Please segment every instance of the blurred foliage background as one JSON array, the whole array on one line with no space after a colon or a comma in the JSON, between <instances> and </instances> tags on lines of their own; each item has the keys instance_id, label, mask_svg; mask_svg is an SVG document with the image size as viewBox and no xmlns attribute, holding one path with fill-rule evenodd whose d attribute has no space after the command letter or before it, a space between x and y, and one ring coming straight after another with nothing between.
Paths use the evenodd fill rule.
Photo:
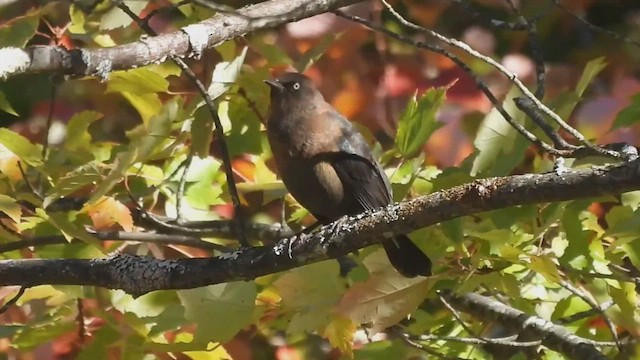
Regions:
<instances>
[{"instance_id":1,"label":"blurred foliage background","mask_svg":"<svg viewBox=\"0 0 640 360\"><path fill-rule=\"evenodd\" d=\"M345 277L340 277L337 263L328 261L247 282L223 284L194 290L156 292L136 299L122 292L88 287L39 286L31 289L0 317L0 351L6 359L86 358L247 359L430 358L434 356L411 347L391 332L371 333L399 323L405 333L470 336L436 299L435 290L447 288L504 294L510 306L556 320L588 309L590 305L558 284L561 280L572 281L600 303L612 299L615 304L608 312L620 337L637 338L640 321L635 283L611 272L611 266L640 266L637 226L640 197L632 192L621 197L512 208L459 219L414 232L411 237L436 261L434 278L403 280L389 268L376 246L353 256L358 266ZM499 117L470 76L446 57L402 44L332 14L324 14L273 29L249 34L204 51L201 58L185 60L216 99L242 200L250 221L273 223L284 220L296 230L314 221L286 192L274 173L262 123L268 114L268 90L262 80L294 67L311 77L329 102L361 128L382 160L393 183L396 201L425 194L482 177L551 170L554 160L534 149ZM18 241L21 236L73 235L85 227L139 231L130 212L129 192L142 199L146 210L162 215L176 216L176 197L185 159L194 151L197 155L189 168L182 217L191 220L225 219L234 216L220 159L219 138L205 130L210 118L192 83L171 61L126 71L114 71L105 78L77 78L32 73L0 81L0 124L9 130L0 136L3 145L16 133L32 145L0 152L0 194L6 197L1 242ZM629 39L640 39L640 3L632 0L566 0L561 3L523 0L516 2L523 17L535 22L546 75L546 94L543 100L588 138L602 144L616 142L638 143L640 104L640 45L594 31L573 16ZM143 33L123 12L108 3L13 0L0 3L0 46L60 45L69 49L107 47L137 41ZM416 23L462 41L498 61L530 86L535 86L536 68L527 32L491 27L491 19L515 23L518 19L506 1L390 0L391 5ZM210 250L132 242L107 242L97 245L87 242L45 246L2 253L3 258L94 257L116 250L165 258L211 256ZM214 11L192 3L170 8L172 1L124 1L142 17L158 10L149 25L160 34L212 17ZM403 26L374 0L351 6L347 11L381 22L387 28L425 42L436 41ZM507 97L513 83L482 61L454 50L501 100ZM461 358L490 358L491 349L450 341L433 341L426 345L441 354ZM588 338L611 341L613 336L602 317L595 315L570 324L570 330ZM95 201L79 210L49 214L42 205L61 196L90 197ZM44 202L34 198L20 174L19 159L28 165L27 174L45 196ZM468 320L475 331L488 336L506 331L503 327ZM46 137L50 151L45 161L36 160ZM0 288L0 298L10 299L17 287ZM545 359L563 358L548 349L540 354ZM251 3L247 1L219 2L235 8ZM428 109L416 115L406 110L408 105ZM20 201L30 202L34 208L15 210ZM227 239L206 239L223 245L234 244ZM617 349L609 347L602 351L612 356Z\"/></svg>"}]
</instances>

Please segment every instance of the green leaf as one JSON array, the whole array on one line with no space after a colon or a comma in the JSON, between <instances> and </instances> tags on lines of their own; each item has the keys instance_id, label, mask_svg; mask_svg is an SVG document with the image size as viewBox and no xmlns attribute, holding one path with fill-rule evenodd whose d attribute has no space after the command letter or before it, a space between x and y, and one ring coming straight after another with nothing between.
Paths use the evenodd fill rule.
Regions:
<instances>
[{"instance_id":1,"label":"green leaf","mask_svg":"<svg viewBox=\"0 0 640 360\"><path fill-rule=\"evenodd\" d=\"M251 282L234 282L178 291L178 295L185 310L185 317L198 325L194 337L194 341L207 343L212 340L222 342L230 340L236 333L251 323L254 316L255 306L255 301L257 294L255 283Z\"/></svg>"},{"instance_id":2,"label":"green leaf","mask_svg":"<svg viewBox=\"0 0 640 360\"><path fill-rule=\"evenodd\" d=\"M91 146L91 136L87 131L90 124L104 115L94 111L81 111L83 112L76 113L70 120L67 127L67 136L65 142L66 148L70 150L89 150Z\"/></svg>"},{"instance_id":3,"label":"green leaf","mask_svg":"<svg viewBox=\"0 0 640 360\"><path fill-rule=\"evenodd\" d=\"M116 184L120 182L127 171L134 163L147 161L165 142L168 138L171 129L172 121L178 118L178 113L179 107L177 101L171 101L166 103L162 109L161 113L151 119L148 124L142 125L128 133L131 141L126 150L117 154L111 170L107 177L102 180L93 192L88 204L92 204L110 191Z\"/></svg>"},{"instance_id":4,"label":"green leaf","mask_svg":"<svg viewBox=\"0 0 640 360\"><path fill-rule=\"evenodd\" d=\"M13 108L6 98L6 96L3 91L2 93L0 90L0 110L15 116L19 116L18 114Z\"/></svg>"},{"instance_id":5,"label":"green leaf","mask_svg":"<svg viewBox=\"0 0 640 360\"><path fill-rule=\"evenodd\" d=\"M593 261L589 252L590 239L593 235L593 231L585 230L583 227L582 221L580 216L582 211L588 206L589 202L585 201L575 201L566 207L561 219L561 222L566 234L569 245L565 250L564 255L560 259L561 263L568 263L574 268L580 270L587 268Z\"/></svg>"},{"instance_id":6,"label":"green leaf","mask_svg":"<svg viewBox=\"0 0 640 360\"><path fill-rule=\"evenodd\" d=\"M334 41L340 37L343 33L333 34L330 33L323 36L323 37L319 43L308 50L301 56L299 60L295 62L294 67L298 72L302 73L304 72L319 59L320 59L329 48L333 45Z\"/></svg>"},{"instance_id":7,"label":"green leaf","mask_svg":"<svg viewBox=\"0 0 640 360\"><path fill-rule=\"evenodd\" d=\"M216 64L212 76L212 81L207 91L207 92L212 99L216 99L227 91L236 81L239 75L247 53L248 47L244 47L240 54L230 61L223 61Z\"/></svg>"},{"instance_id":8,"label":"green leaf","mask_svg":"<svg viewBox=\"0 0 640 360\"><path fill-rule=\"evenodd\" d=\"M344 285L339 279L339 267L336 261L322 262L309 265L289 271L279 278L273 284L282 298L282 305L285 311L292 311L294 314L287 328L287 333L298 334L302 332L311 332L322 329L331 321L330 314L332 306L340 297L343 292Z\"/></svg>"},{"instance_id":9,"label":"green leaf","mask_svg":"<svg viewBox=\"0 0 640 360\"><path fill-rule=\"evenodd\" d=\"M113 303L114 308L123 313L134 313L138 318L154 317L161 315L167 306L168 306L176 301L175 292L171 291L155 291L135 298L121 290L110 290L112 305Z\"/></svg>"},{"instance_id":10,"label":"green leaf","mask_svg":"<svg viewBox=\"0 0 640 360\"><path fill-rule=\"evenodd\" d=\"M117 7L113 6L110 10L103 15L100 20L100 30L112 30L121 27L125 27L131 24L133 21L130 16L125 13ZM147 5L147 1L131 0L122 2L134 13L139 16L142 11Z\"/></svg>"},{"instance_id":11,"label":"green leaf","mask_svg":"<svg viewBox=\"0 0 640 360\"><path fill-rule=\"evenodd\" d=\"M231 156L244 153L258 154L262 153L261 138L261 124L257 119L252 109L239 97L235 97L227 101L220 101L218 110L221 121L227 135L227 142Z\"/></svg>"},{"instance_id":12,"label":"green leaf","mask_svg":"<svg viewBox=\"0 0 640 360\"><path fill-rule=\"evenodd\" d=\"M191 124L191 130L192 144L191 149L193 153L201 158L206 158L209 154L210 145L213 138L213 122L209 111L206 106L200 106L194 113L194 118Z\"/></svg>"},{"instance_id":13,"label":"green leaf","mask_svg":"<svg viewBox=\"0 0 640 360\"><path fill-rule=\"evenodd\" d=\"M575 92L577 96L581 98L585 91L588 86L593 80L608 64L605 60L605 57L600 57L593 60L589 61L585 67L581 76L576 86Z\"/></svg>"},{"instance_id":14,"label":"green leaf","mask_svg":"<svg viewBox=\"0 0 640 360\"><path fill-rule=\"evenodd\" d=\"M117 71L113 72L109 75L109 79L105 92L109 93L116 92L126 92L138 94L143 94L163 92L167 92L169 84L167 80L158 72L145 67L123 71Z\"/></svg>"},{"instance_id":15,"label":"green leaf","mask_svg":"<svg viewBox=\"0 0 640 360\"><path fill-rule=\"evenodd\" d=\"M409 101L399 120L395 141L399 151L404 158L413 157L424 145L428 139L442 124L436 120L436 113L445 100L447 91L449 87L438 87L428 90L418 99L416 93Z\"/></svg>"},{"instance_id":16,"label":"green leaf","mask_svg":"<svg viewBox=\"0 0 640 360\"><path fill-rule=\"evenodd\" d=\"M83 225L75 223L78 220L74 212L52 212L47 214L48 216L48 220L57 228L61 231L67 240L78 239L88 244L101 249L101 242L92 235L86 232Z\"/></svg>"},{"instance_id":17,"label":"green leaf","mask_svg":"<svg viewBox=\"0 0 640 360\"><path fill-rule=\"evenodd\" d=\"M23 161L32 166L36 167L42 165L41 146L33 144L28 140L22 136L6 128L0 128L0 143L17 156Z\"/></svg>"},{"instance_id":18,"label":"green leaf","mask_svg":"<svg viewBox=\"0 0 640 360\"><path fill-rule=\"evenodd\" d=\"M474 141L474 145L478 152L473 162L471 173L474 177L480 174L484 176L499 176L509 174L521 161L524 156L524 151L530 143L516 131L504 118L495 107L485 118L479 128L476 137ZM504 109L510 114L515 122L524 125L525 119L525 115L518 110L512 99L519 96L520 92L516 87L512 87L503 104Z\"/></svg>"},{"instance_id":19,"label":"green leaf","mask_svg":"<svg viewBox=\"0 0 640 360\"><path fill-rule=\"evenodd\" d=\"M640 121L640 94L636 94L636 95L632 97L630 105L620 111L616 117L612 125L611 130L613 130L624 127L628 127Z\"/></svg>"},{"instance_id":20,"label":"green leaf","mask_svg":"<svg viewBox=\"0 0 640 360\"><path fill-rule=\"evenodd\" d=\"M536 272L544 277L548 281L552 283L558 283L561 279L559 272L556 265L550 257L544 256L530 256L530 262L529 267Z\"/></svg>"},{"instance_id":21,"label":"green leaf","mask_svg":"<svg viewBox=\"0 0 640 360\"><path fill-rule=\"evenodd\" d=\"M21 218L22 210L21 212L21 207L16 201L16 200L6 195L0 194L0 212L4 213L11 218L14 222L19 223Z\"/></svg>"},{"instance_id":22,"label":"green leaf","mask_svg":"<svg viewBox=\"0 0 640 360\"><path fill-rule=\"evenodd\" d=\"M76 328L76 324L71 321L60 321L42 326L35 327L31 326L22 328L14 338L11 345L19 349L25 349L23 350L34 348L43 344L51 343L53 340L66 333L74 331Z\"/></svg>"},{"instance_id":23,"label":"green leaf","mask_svg":"<svg viewBox=\"0 0 640 360\"><path fill-rule=\"evenodd\" d=\"M202 210L209 210L210 206L224 204L225 202L220 199L220 196L223 192L220 185L214 185L209 181L201 181L187 187L186 197L191 207Z\"/></svg>"},{"instance_id":24,"label":"green leaf","mask_svg":"<svg viewBox=\"0 0 640 360\"><path fill-rule=\"evenodd\" d=\"M390 179L393 189L393 196L395 201L401 201L407 195L418 175L422 170L424 163L424 154L420 153L416 158L403 162L401 166L394 171Z\"/></svg>"},{"instance_id":25,"label":"green leaf","mask_svg":"<svg viewBox=\"0 0 640 360\"><path fill-rule=\"evenodd\" d=\"M71 3L69 9L69 17L71 21L71 25L68 27L68 31L72 34L85 34L86 32L84 27L86 23L86 15L75 3Z\"/></svg>"},{"instance_id":26,"label":"green leaf","mask_svg":"<svg viewBox=\"0 0 640 360\"><path fill-rule=\"evenodd\" d=\"M411 358L407 356L407 347L402 345L400 342L394 342L387 340L371 342L364 345L360 348L354 351L355 360L376 360L399 359Z\"/></svg>"},{"instance_id":27,"label":"green leaf","mask_svg":"<svg viewBox=\"0 0 640 360\"><path fill-rule=\"evenodd\" d=\"M102 181L109 173L109 168L105 165L101 163L93 161L78 167L58 179L54 187L47 192L47 196L50 202L60 197L68 195L86 186L92 186L96 184L102 183Z\"/></svg>"},{"instance_id":28,"label":"green leaf","mask_svg":"<svg viewBox=\"0 0 640 360\"><path fill-rule=\"evenodd\" d=\"M281 65L291 65L292 61L288 54L284 51L277 45L268 43L264 37L255 36L252 36L249 44L252 49L260 54L267 61L269 65L274 67Z\"/></svg>"},{"instance_id":29,"label":"green leaf","mask_svg":"<svg viewBox=\"0 0 640 360\"><path fill-rule=\"evenodd\" d=\"M561 318L566 317L589 310L591 307L585 301L575 295L570 297L566 298L559 301L555 308L551 318L553 320L557 320Z\"/></svg>"},{"instance_id":30,"label":"green leaf","mask_svg":"<svg viewBox=\"0 0 640 360\"><path fill-rule=\"evenodd\" d=\"M13 47L24 48L29 40L35 35L39 22L39 13L31 15L16 17L11 21L5 22L0 26L0 47Z\"/></svg>"},{"instance_id":31,"label":"green leaf","mask_svg":"<svg viewBox=\"0 0 640 360\"><path fill-rule=\"evenodd\" d=\"M153 93L142 94L129 92L122 92L121 94L138 112L143 122L146 124L155 116L162 107L162 102L157 94Z\"/></svg>"}]
</instances>

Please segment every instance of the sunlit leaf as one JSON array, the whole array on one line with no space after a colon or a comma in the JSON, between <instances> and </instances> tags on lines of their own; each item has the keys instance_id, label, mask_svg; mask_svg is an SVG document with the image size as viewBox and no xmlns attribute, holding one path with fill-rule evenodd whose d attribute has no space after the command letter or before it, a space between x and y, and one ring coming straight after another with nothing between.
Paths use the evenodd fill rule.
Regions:
<instances>
[{"instance_id":1,"label":"sunlit leaf","mask_svg":"<svg viewBox=\"0 0 640 360\"><path fill-rule=\"evenodd\" d=\"M233 59L230 59L217 63L213 72L211 84L208 89L207 92L212 99L216 99L227 91L236 81L239 74L247 52L248 47L244 47L240 54Z\"/></svg>"},{"instance_id":2,"label":"sunlit leaf","mask_svg":"<svg viewBox=\"0 0 640 360\"><path fill-rule=\"evenodd\" d=\"M162 107L162 103L158 95L159 94L149 93L144 94L128 92L121 92L122 96L127 99L132 106L137 110L144 123L148 123L158 112Z\"/></svg>"},{"instance_id":3,"label":"sunlit leaf","mask_svg":"<svg viewBox=\"0 0 640 360\"><path fill-rule=\"evenodd\" d=\"M167 306L175 302L176 296L174 292L166 291L157 291L140 296L135 298L121 290L110 290L111 301L115 309L123 313L132 313L141 318L148 317L152 317L161 315Z\"/></svg>"},{"instance_id":4,"label":"sunlit leaf","mask_svg":"<svg viewBox=\"0 0 640 360\"><path fill-rule=\"evenodd\" d=\"M398 127L395 140L396 145L402 156L406 158L413 157L424 145L428 139L442 124L436 120L436 113L445 100L446 93L449 87L439 87L428 90L419 97L415 95L410 99L398 122Z\"/></svg>"},{"instance_id":5,"label":"sunlit leaf","mask_svg":"<svg viewBox=\"0 0 640 360\"><path fill-rule=\"evenodd\" d=\"M40 166L42 163L41 146L33 144L28 140L22 136L6 128L0 128L0 144L5 146L10 151L17 156L23 161L32 166Z\"/></svg>"},{"instance_id":6,"label":"sunlit leaf","mask_svg":"<svg viewBox=\"0 0 640 360\"><path fill-rule=\"evenodd\" d=\"M125 150L117 154L114 161L110 173L98 185L92 194L89 203L93 203L103 196L107 194L115 185L121 181L126 172L135 162L148 160L167 139L171 130L171 124L178 116L178 103L175 101L170 101L162 109L161 113L151 119L148 124L139 126L137 129L129 133L131 142Z\"/></svg>"},{"instance_id":7,"label":"sunlit leaf","mask_svg":"<svg viewBox=\"0 0 640 360\"><path fill-rule=\"evenodd\" d=\"M194 341L226 341L232 338L236 333L249 324L253 318L255 309L255 301L257 293L255 284L251 282L233 282L186 290L181 290L177 292L185 311L185 315L188 320L198 325L195 335Z\"/></svg>"},{"instance_id":8,"label":"sunlit leaf","mask_svg":"<svg viewBox=\"0 0 640 360\"><path fill-rule=\"evenodd\" d=\"M84 111L75 114L69 121L67 128L67 135L65 141L65 146L70 150L76 150L89 149L91 144L91 136L87 131L91 123L103 116L103 114L93 111Z\"/></svg>"},{"instance_id":9,"label":"sunlit leaf","mask_svg":"<svg viewBox=\"0 0 640 360\"><path fill-rule=\"evenodd\" d=\"M48 219L54 226L60 230L68 241L75 239L78 239L97 248L101 248L101 242L96 238L90 234L80 225L76 223L77 219L76 215L71 212L66 213L64 212L52 212L48 214Z\"/></svg>"},{"instance_id":10,"label":"sunlit leaf","mask_svg":"<svg viewBox=\"0 0 640 360\"><path fill-rule=\"evenodd\" d=\"M0 212L4 213L11 218L14 222L19 223L21 218L21 207L16 201L16 200L6 195L0 194Z\"/></svg>"},{"instance_id":11,"label":"sunlit leaf","mask_svg":"<svg viewBox=\"0 0 640 360\"><path fill-rule=\"evenodd\" d=\"M350 358L353 358L353 337L356 330L356 325L348 318L340 316L336 316L324 330L324 335L332 346L339 349Z\"/></svg>"},{"instance_id":12,"label":"sunlit leaf","mask_svg":"<svg viewBox=\"0 0 640 360\"><path fill-rule=\"evenodd\" d=\"M389 264L384 251L378 250L365 259L365 264L372 274L365 282L357 283L350 287L335 309L336 313L349 318L357 324L371 323L371 331L375 333L397 323L411 313L424 300L431 285L431 281L425 277L406 278L396 272Z\"/></svg>"},{"instance_id":13,"label":"sunlit leaf","mask_svg":"<svg viewBox=\"0 0 640 360\"><path fill-rule=\"evenodd\" d=\"M85 209L92 220L94 228L97 230L110 230L116 224L120 225L124 231L133 231L133 220L129 208L112 197L103 197L92 204L87 206Z\"/></svg>"},{"instance_id":14,"label":"sunlit leaf","mask_svg":"<svg viewBox=\"0 0 640 360\"><path fill-rule=\"evenodd\" d=\"M581 98L587 88L593 81L596 77L608 64L605 59L605 57L600 57L593 60L589 61L586 65L580 78L576 86L575 91L578 96Z\"/></svg>"},{"instance_id":15,"label":"sunlit leaf","mask_svg":"<svg viewBox=\"0 0 640 360\"><path fill-rule=\"evenodd\" d=\"M110 73L105 92L127 92L140 95L143 94L163 92L167 92L169 84L164 76L148 67L145 67L123 71L117 71Z\"/></svg>"},{"instance_id":16,"label":"sunlit leaf","mask_svg":"<svg viewBox=\"0 0 640 360\"><path fill-rule=\"evenodd\" d=\"M112 30L120 27L124 27L129 25L133 22L132 18L117 7L113 6L109 11L102 15L100 22L100 30ZM128 0L130 1L123 1L124 4L135 14L139 16L142 11L147 5L147 1Z\"/></svg>"},{"instance_id":17,"label":"sunlit leaf","mask_svg":"<svg viewBox=\"0 0 640 360\"><path fill-rule=\"evenodd\" d=\"M473 166L471 170L471 175L476 176L480 174L488 176L497 176L509 174L516 165L519 164L524 155L524 151L529 144L528 140L521 136L504 118L495 107L484 119L478 131L474 141L474 145L478 152L473 162ZM525 114L518 110L512 98L518 97L521 92L514 86L507 95L503 105L504 109L510 114L515 122L524 126Z\"/></svg>"},{"instance_id":18,"label":"sunlit leaf","mask_svg":"<svg viewBox=\"0 0 640 360\"><path fill-rule=\"evenodd\" d=\"M530 262L529 267L547 279L547 281L554 283L558 283L561 279L559 272L556 265L550 258L543 256L530 256Z\"/></svg>"},{"instance_id":19,"label":"sunlit leaf","mask_svg":"<svg viewBox=\"0 0 640 360\"><path fill-rule=\"evenodd\" d=\"M329 314L332 307L339 299L344 290L343 286L339 278L339 265L334 261L313 264L291 270L275 281L274 286L281 298L284 309L295 313L288 330L291 334L319 330L331 321Z\"/></svg>"}]
</instances>

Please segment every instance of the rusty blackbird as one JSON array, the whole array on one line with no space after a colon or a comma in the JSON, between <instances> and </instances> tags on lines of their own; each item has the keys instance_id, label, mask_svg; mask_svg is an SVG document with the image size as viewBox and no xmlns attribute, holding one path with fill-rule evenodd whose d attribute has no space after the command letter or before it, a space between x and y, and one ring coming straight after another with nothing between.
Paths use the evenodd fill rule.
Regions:
<instances>
[{"instance_id":1,"label":"rusty blackbird","mask_svg":"<svg viewBox=\"0 0 640 360\"><path fill-rule=\"evenodd\" d=\"M266 125L268 138L276 166L285 185L294 198L312 214L322 224L330 223L346 215L353 215L385 206L392 203L392 192L389 181L381 166L373 157L370 149L364 138L351 123L326 101L308 77L298 73L286 73L273 80L264 81L271 87L271 111ZM431 276L431 261L406 235L396 235L390 239L385 239L382 244L391 263L398 272L407 277Z\"/></svg>"}]
</instances>

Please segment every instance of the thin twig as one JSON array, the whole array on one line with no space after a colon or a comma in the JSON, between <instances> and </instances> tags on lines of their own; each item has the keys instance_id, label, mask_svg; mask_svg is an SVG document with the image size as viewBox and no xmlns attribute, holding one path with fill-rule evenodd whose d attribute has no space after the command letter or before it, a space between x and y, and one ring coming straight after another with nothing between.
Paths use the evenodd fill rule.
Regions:
<instances>
[{"instance_id":1,"label":"thin twig","mask_svg":"<svg viewBox=\"0 0 640 360\"><path fill-rule=\"evenodd\" d=\"M203 84L184 61L177 56L171 54L171 58L194 83L205 102L215 125L215 129L218 139L227 181L227 185L234 209L234 218L239 242L242 247L251 247L244 232L244 222L240 199L234 177L229 150L225 140L224 130L222 126L221 121L217 114L216 107ZM116 5L130 17L147 33L153 36L157 36L157 33L145 22L132 12L126 4L121 2Z\"/></svg>"},{"instance_id":2,"label":"thin twig","mask_svg":"<svg viewBox=\"0 0 640 360\"><path fill-rule=\"evenodd\" d=\"M523 97L518 97L513 99L515 105L529 117L552 141L557 149L568 150L576 150L580 147L570 144L558 134L552 126L548 124L530 99Z\"/></svg>"},{"instance_id":3,"label":"thin twig","mask_svg":"<svg viewBox=\"0 0 640 360\"><path fill-rule=\"evenodd\" d=\"M588 310L576 313L572 315L561 318L556 320L557 323L563 325L572 323L595 315L600 314L608 309L616 303L612 299L601 304L596 308L592 308Z\"/></svg>"},{"instance_id":4,"label":"thin twig","mask_svg":"<svg viewBox=\"0 0 640 360\"><path fill-rule=\"evenodd\" d=\"M176 221L180 222L183 220L182 213L182 202L184 195L187 175L191 166L193 158L193 154L191 151L187 156L186 160L183 162L184 166L183 172L180 178L178 189L176 193Z\"/></svg>"},{"instance_id":5,"label":"thin twig","mask_svg":"<svg viewBox=\"0 0 640 360\"><path fill-rule=\"evenodd\" d=\"M541 340L522 342L514 341L517 337L517 335L504 338L485 338L452 336L442 335L432 335L434 334L424 335L424 334L415 336L404 332L400 332L405 336L407 336L415 340L424 341L450 341L476 345L494 345L516 347L535 347L541 345Z\"/></svg>"},{"instance_id":6,"label":"thin twig","mask_svg":"<svg viewBox=\"0 0 640 360\"><path fill-rule=\"evenodd\" d=\"M478 335L469 327L467 325L464 320L463 321L460 315L456 309L451 306L447 300L441 294L437 294L440 300L447 309L451 312L454 317L466 332L476 338L482 341L487 341L487 339Z\"/></svg>"},{"instance_id":7,"label":"thin twig","mask_svg":"<svg viewBox=\"0 0 640 360\"><path fill-rule=\"evenodd\" d=\"M6 312L12 305L16 303L25 292L27 288L26 286L21 286L17 294L3 305L0 309L0 314L2 314Z\"/></svg>"},{"instance_id":8,"label":"thin twig","mask_svg":"<svg viewBox=\"0 0 640 360\"><path fill-rule=\"evenodd\" d=\"M178 245L209 250L214 250L222 252L229 252L233 250L221 245L204 241L201 239L193 236L164 234L144 233L134 233L122 231L89 231L87 232L100 241L131 241L169 245ZM16 241L0 244L0 253L22 249L34 246L38 246L60 244L68 243L68 241L63 235L54 235L50 236L46 236L27 238L20 241Z\"/></svg>"},{"instance_id":9,"label":"thin twig","mask_svg":"<svg viewBox=\"0 0 640 360\"><path fill-rule=\"evenodd\" d=\"M590 142L578 131L565 122L561 117L543 103L518 79L517 75L511 72L502 65L490 57L484 55L473 49L467 44L456 39L446 37L437 32L418 25L407 20L401 15L385 0L381 0L393 16L397 18L402 24L412 29L424 32L437 39L451 46L459 49L476 58L485 62L495 68L504 75L527 97L544 113L550 117L577 140L585 146L600 154L616 158L620 157L619 153L596 146ZM370 25L360 20L365 20L361 18L357 21L368 26Z\"/></svg>"},{"instance_id":10,"label":"thin twig","mask_svg":"<svg viewBox=\"0 0 640 360\"><path fill-rule=\"evenodd\" d=\"M525 25L521 23L514 23L496 19L490 18L483 14L475 10L467 1L463 0L451 0L452 2L460 5L464 8L466 12L470 14L475 18L480 20L487 25L496 29L515 31L519 31L526 30Z\"/></svg>"},{"instance_id":11,"label":"thin twig","mask_svg":"<svg viewBox=\"0 0 640 360\"><path fill-rule=\"evenodd\" d=\"M238 93L248 104L250 108L255 114L258 118L259 120L262 124L266 124L266 120L264 116L261 114L256 105L254 101L249 98L248 95L244 89L245 88L239 88Z\"/></svg>"},{"instance_id":12,"label":"thin twig","mask_svg":"<svg viewBox=\"0 0 640 360\"><path fill-rule=\"evenodd\" d=\"M476 83L478 87L487 97L506 121L528 140L550 154L561 156L566 156L571 153L559 150L541 140L523 126L514 120L487 86L484 82L482 82L466 64L456 56L438 45L416 41L404 35L393 32L381 26L361 17L348 14L337 10L333 12L339 16L364 25L372 30L383 33L388 36L400 41L431 51L441 54L447 57L469 74Z\"/></svg>"},{"instance_id":13,"label":"thin twig","mask_svg":"<svg viewBox=\"0 0 640 360\"><path fill-rule=\"evenodd\" d=\"M585 26L590 30L596 33L604 34L613 38L616 40L630 44L640 47L640 41L633 40L626 37L620 35L612 31L603 28L593 24L579 16L573 13L568 9L564 6L560 0L551 0L556 6L576 20Z\"/></svg>"},{"instance_id":14,"label":"thin twig","mask_svg":"<svg viewBox=\"0 0 640 360\"><path fill-rule=\"evenodd\" d=\"M615 326L610 318L600 309L600 305L588 294L582 290L575 287L571 284L564 280L560 280L559 284L570 292L577 296L591 306L592 309L598 311L600 315L604 320L608 328L611 333L615 343L620 353L624 353L624 349L621 343L616 330Z\"/></svg>"},{"instance_id":15,"label":"thin twig","mask_svg":"<svg viewBox=\"0 0 640 360\"><path fill-rule=\"evenodd\" d=\"M44 136L42 142L42 146L41 157L43 162L45 162L47 158L49 146L49 135L52 124L56 98L57 94L57 85L54 81L51 88L49 109L46 121L45 130ZM42 180L42 176L40 172L38 172L37 181L38 185L38 189L37 193L43 194L43 190L44 184Z\"/></svg>"},{"instance_id":16,"label":"thin twig","mask_svg":"<svg viewBox=\"0 0 640 360\"><path fill-rule=\"evenodd\" d=\"M23 179L28 188L36 197L42 201L44 200L44 196L38 191L37 191L33 185L29 180L25 170L22 165L22 161L18 161L17 165Z\"/></svg>"},{"instance_id":17,"label":"thin twig","mask_svg":"<svg viewBox=\"0 0 640 360\"><path fill-rule=\"evenodd\" d=\"M518 7L514 2L514 0L506 0L514 13L519 19L518 23L522 23L527 31L529 40L528 43L530 50L536 69L536 86L535 96L540 99L544 98L545 90L545 83L546 71L544 65L544 60L542 56L541 47L538 36L536 24L534 22L530 22L521 12Z\"/></svg>"},{"instance_id":18,"label":"thin twig","mask_svg":"<svg viewBox=\"0 0 640 360\"><path fill-rule=\"evenodd\" d=\"M402 331L394 330L397 334L404 342L413 347L420 350L425 352L437 358L447 360L462 360L462 358L456 357L451 357L440 353L411 339L410 335L400 332Z\"/></svg>"}]
</instances>

